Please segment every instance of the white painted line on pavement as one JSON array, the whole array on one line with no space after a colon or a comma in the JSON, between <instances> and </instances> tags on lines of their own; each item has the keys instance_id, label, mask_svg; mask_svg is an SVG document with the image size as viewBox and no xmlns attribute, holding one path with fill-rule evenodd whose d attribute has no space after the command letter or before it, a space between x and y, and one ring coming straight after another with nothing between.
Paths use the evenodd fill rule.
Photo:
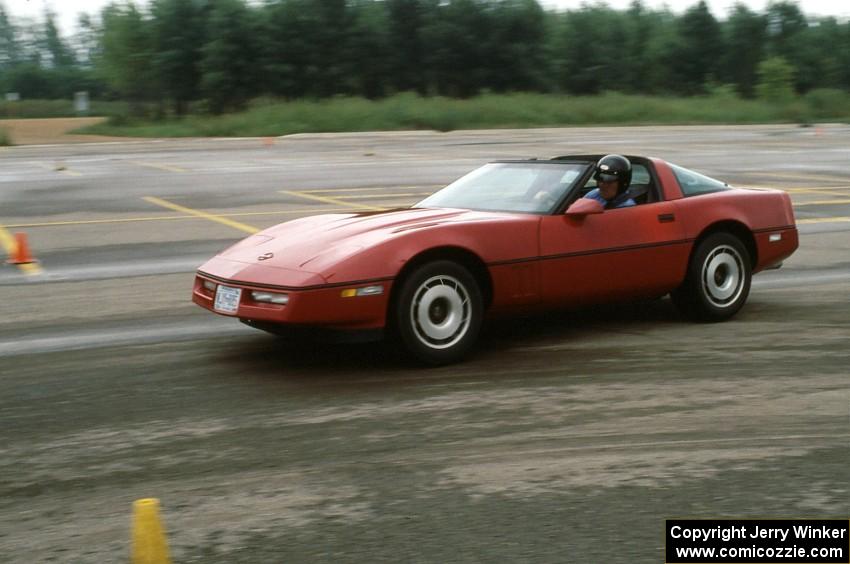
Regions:
<instances>
[{"instance_id":1,"label":"white painted line on pavement","mask_svg":"<svg viewBox=\"0 0 850 564\"><path fill-rule=\"evenodd\" d=\"M187 323L149 326L142 328L111 329L70 335L64 333L39 337L0 341L0 357L4 357L65 351L82 350L120 346L161 343L218 337L254 334L261 335L257 330L246 326L235 320L228 319L223 323L216 323L208 317L202 321Z\"/></svg>"}]
</instances>

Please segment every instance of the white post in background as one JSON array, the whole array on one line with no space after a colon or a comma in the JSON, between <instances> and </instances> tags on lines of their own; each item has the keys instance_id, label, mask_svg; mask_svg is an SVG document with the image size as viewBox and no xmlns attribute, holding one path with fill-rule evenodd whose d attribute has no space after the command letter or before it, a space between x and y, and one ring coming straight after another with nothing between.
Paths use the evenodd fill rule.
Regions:
<instances>
[{"instance_id":1,"label":"white post in background","mask_svg":"<svg viewBox=\"0 0 850 564\"><path fill-rule=\"evenodd\" d=\"M75 112L79 115L87 115L89 111L89 96L87 91L80 91L75 93L74 100L74 106Z\"/></svg>"}]
</instances>

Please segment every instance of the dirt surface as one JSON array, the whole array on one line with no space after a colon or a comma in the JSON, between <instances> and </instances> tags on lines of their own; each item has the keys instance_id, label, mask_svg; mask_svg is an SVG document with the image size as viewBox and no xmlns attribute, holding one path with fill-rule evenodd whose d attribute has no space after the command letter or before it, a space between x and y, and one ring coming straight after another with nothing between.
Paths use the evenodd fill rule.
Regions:
<instances>
[{"instance_id":1,"label":"dirt surface","mask_svg":"<svg viewBox=\"0 0 850 564\"><path fill-rule=\"evenodd\" d=\"M15 119L0 120L0 130L5 130L11 139L12 145L27 145L73 143L86 143L110 141L126 141L127 138L92 135L71 134L70 131L80 128L100 123L108 119L103 117L85 117L81 118Z\"/></svg>"}]
</instances>

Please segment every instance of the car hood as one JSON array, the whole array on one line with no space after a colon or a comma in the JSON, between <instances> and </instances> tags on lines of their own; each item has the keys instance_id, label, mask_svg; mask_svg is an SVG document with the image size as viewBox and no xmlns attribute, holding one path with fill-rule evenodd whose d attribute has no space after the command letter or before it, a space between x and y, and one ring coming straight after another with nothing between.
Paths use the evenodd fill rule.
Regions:
<instances>
[{"instance_id":1,"label":"car hood","mask_svg":"<svg viewBox=\"0 0 850 564\"><path fill-rule=\"evenodd\" d=\"M383 212L371 212L352 214L330 214L303 218L280 224L248 237L219 254L216 258L234 263L305 273L320 274L328 267L371 247L413 231L461 222L484 221L500 217L504 218L504 214L453 209L403 209Z\"/></svg>"}]
</instances>

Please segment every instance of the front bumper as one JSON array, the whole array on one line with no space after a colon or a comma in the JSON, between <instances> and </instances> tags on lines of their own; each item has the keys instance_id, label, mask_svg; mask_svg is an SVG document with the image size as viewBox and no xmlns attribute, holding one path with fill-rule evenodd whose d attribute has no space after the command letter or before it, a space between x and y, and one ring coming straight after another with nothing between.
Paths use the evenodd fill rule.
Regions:
<instances>
[{"instance_id":1,"label":"front bumper","mask_svg":"<svg viewBox=\"0 0 850 564\"><path fill-rule=\"evenodd\" d=\"M250 325L267 330L274 324L314 327L343 330L361 330L380 329L385 326L387 309L392 280L381 280L362 283L323 285L306 288L274 287L221 278L199 271L195 279L192 298L193 302L217 314L238 318ZM242 289L241 296L234 312L221 312L214 308L216 289L218 285ZM284 305L255 301L252 297L253 291L283 293L288 294L288 303ZM383 292L377 295L354 296L344 297L344 290L377 285L383 286ZM215 288L206 288L205 282Z\"/></svg>"}]
</instances>

